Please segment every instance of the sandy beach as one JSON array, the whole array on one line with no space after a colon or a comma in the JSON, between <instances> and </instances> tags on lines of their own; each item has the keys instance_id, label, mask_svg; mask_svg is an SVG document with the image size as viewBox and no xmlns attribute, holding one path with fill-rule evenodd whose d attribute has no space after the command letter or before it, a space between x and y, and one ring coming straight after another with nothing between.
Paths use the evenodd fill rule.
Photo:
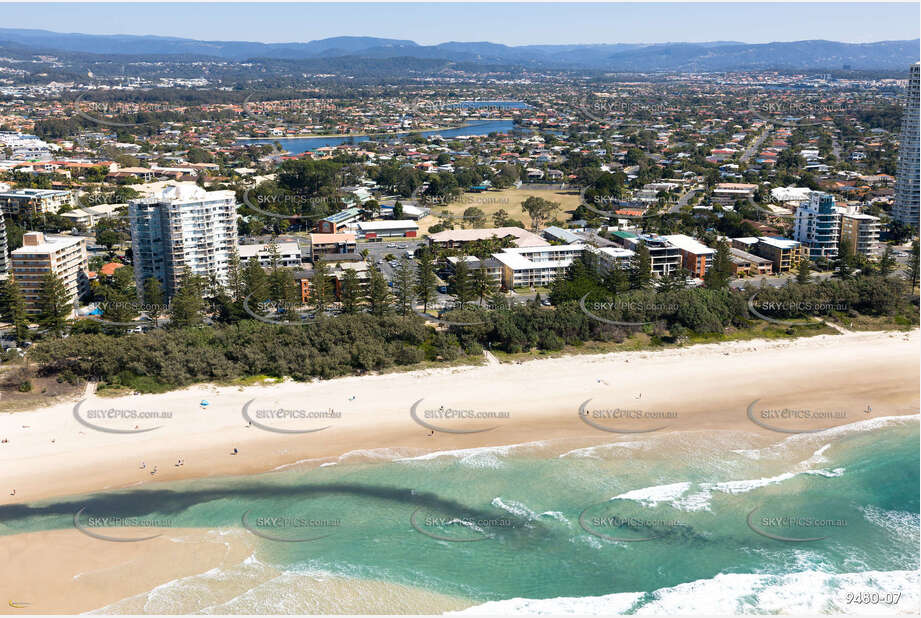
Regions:
<instances>
[{"instance_id":1,"label":"sandy beach","mask_svg":"<svg viewBox=\"0 0 921 618\"><path fill-rule=\"evenodd\" d=\"M75 401L45 409L0 415L0 437L9 440L0 446L0 504L20 503L60 496L190 478L259 473L310 460L317 465L348 452L404 448L430 451L513 444L546 439L617 436L584 422L578 410L588 399L587 409L641 411L629 417L592 422L620 431L697 431L737 429L760 435L767 441L784 439L788 434L759 427L749 420L746 407L759 398L758 407L831 410L841 414L821 421L778 421L775 428L813 429L855 422L869 417L919 413L919 330L908 332L866 332L788 340L721 343L666 350L608 354L344 378L308 383L285 382L270 386L222 387L203 385L164 394L106 398L91 397L79 405L81 419L97 409L172 414L169 418L93 422L101 428L154 429L143 433L109 433L84 426L75 419ZM257 418L259 410L280 410L339 414L329 418L285 419ZM440 429L458 431L491 430L474 433L434 432L414 421L410 412L415 402L418 419ZM446 419L445 410L461 410L491 418ZM311 433L278 433L267 429L302 431L325 428ZM249 402L248 414L257 424L250 427L242 412Z\"/></svg>"},{"instance_id":2,"label":"sandy beach","mask_svg":"<svg viewBox=\"0 0 921 618\"><path fill-rule=\"evenodd\" d=\"M917 332L857 333L792 340L735 342L675 349L587 356L343 378L329 381L232 388L204 385L160 395L86 399L76 412L85 422L107 429L157 428L143 433L112 433L93 429L75 419L74 402L45 409L0 415L0 471L0 504L22 503L68 495L199 477L252 474L301 465L318 466L348 453L371 456L400 450L422 452L514 444L560 438L589 441L622 439L628 431L745 432L768 444L791 436L754 424L746 410L758 398L756 409L804 409L837 413L833 418L802 420L766 419L764 424L787 429L818 429L878 417L919 413L919 336ZM145 543L105 543L71 529L0 536L0 564L18 566L3 575L12 601L41 602L40 606L0 607L0 613L85 611L121 601L127 613L144 611L128 598L179 578L239 564L251 553L253 539L237 531L178 529ZM170 411L170 418L92 419L92 410ZM463 601L412 590L434 612L464 607ZM260 410L321 411L327 418L265 418ZM633 411L612 420L579 414L583 411ZM384 595L408 594L380 582L365 583ZM450 418L450 411L487 415L483 418ZM267 429L316 430L309 433L278 433ZM411 418L413 407L418 420L439 429L427 429ZM349 587L348 581L322 584Z\"/></svg>"}]
</instances>

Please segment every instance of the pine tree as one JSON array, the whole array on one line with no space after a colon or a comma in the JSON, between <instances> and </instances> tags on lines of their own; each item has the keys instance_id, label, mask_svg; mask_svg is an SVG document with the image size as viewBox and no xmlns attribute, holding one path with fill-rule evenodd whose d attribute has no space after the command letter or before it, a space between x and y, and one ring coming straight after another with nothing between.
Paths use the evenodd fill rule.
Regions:
<instances>
[{"instance_id":1,"label":"pine tree","mask_svg":"<svg viewBox=\"0 0 921 618\"><path fill-rule=\"evenodd\" d=\"M846 280L852 278L853 274L853 264L854 260L853 249L851 245L843 236L839 241L838 246L838 254L835 261L835 269L834 276L838 278Z\"/></svg>"},{"instance_id":2,"label":"pine tree","mask_svg":"<svg viewBox=\"0 0 921 618\"><path fill-rule=\"evenodd\" d=\"M420 255L416 275L417 275L415 289L416 299L423 304L423 312L427 312L429 305L432 304L436 296L437 276L435 272L435 268L434 257L429 249L425 248Z\"/></svg>"},{"instance_id":3,"label":"pine tree","mask_svg":"<svg viewBox=\"0 0 921 618\"><path fill-rule=\"evenodd\" d=\"M250 303L263 300L268 298L269 291L267 288L267 276L256 258L247 260L243 273L243 278L245 297L250 297Z\"/></svg>"},{"instance_id":4,"label":"pine tree","mask_svg":"<svg viewBox=\"0 0 921 618\"><path fill-rule=\"evenodd\" d=\"M913 292L919 281L919 265L921 265L921 250L919 250L919 241L915 240L912 244L912 247L908 264L908 271L911 290Z\"/></svg>"},{"instance_id":5,"label":"pine tree","mask_svg":"<svg viewBox=\"0 0 921 618\"><path fill-rule=\"evenodd\" d=\"M25 341L28 333L28 329L29 319L21 291L12 274L9 278L4 282L0 291L0 316L2 316L3 320L13 325L17 341L20 342Z\"/></svg>"},{"instance_id":6,"label":"pine tree","mask_svg":"<svg viewBox=\"0 0 921 618\"><path fill-rule=\"evenodd\" d=\"M331 285L329 279L330 277L327 265L322 259L317 259L314 263L313 274L310 281L310 304L318 314L326 310L331 301Z\"/></svg>"},{"instance_id":7,"label":"pine tree","mask_svg":"<svg viewBox=\"0 0 921 618\"><path fill-rule=\"evenodd\" d=\"M408 315L412 310L413 302L415 295L415 276L413 265L408 259L402 258L395 269L392 281L393 286L392 289L397 313L402 316Z\"/></svg>"},{"instance_id":8,"label":"pine tree","mask_svg":"<svg viewBox=\"0 0 921 618\"><path fill-rule=\"evenodd\" d=\"M616 265L603 276L603 284L606 289L613 294L617 294L628 291L631 287L631 282L630 273L618 265Z\"/></svg>"},{"instance_id":9,"label":"pine tree","mask_svg":"<svg viewBox=\"0 0 921 618\"><path fill-rule=\"evenodd\" d=\"M648 247L642 241L637 244L634 255L631 261L630 278L630 283L631 289L649 289L652 285L651 257Z\"/></svg>"},{"instance_id":10,"label":"pine tree","mask_svg":"<svg viewBox=\"0 0 921 618\"><path fill-rule=\"evenodd\" d=\"M171 324L180 327L196 326L202 322L205 303L203 296L204 286L199 276L191 275L186 275L181 282L177 291L171 300L169 310Z\"/></svg>"},{"instance_id":11,"label":"pine tree","mask_svg":"<svg viewBox=\"0 0 921 618\"><path fill-rule=\"evenodd\" d=\"M474 298L471 279L470 270L463 258L457 262L454 275L452 279L453 295L456 301L462 309Z\"/></svg>"},{"instance_id":12,"label":"pine tree","mask_svg":"<svg viewBox=\"0 0 921 618\"><path fill-rule=\"evenodd\" d=\"M728 244L726 240L720 240L717 245L717 251L710 268L709 268L704 277L706 286L711 289L720 289L727 288L732 277L732 271L731 252Z\"/></svg>"},{"instance_id":13,"label":"pine tree","mask_svg":"<svg viewBox=\"0 0 921 618\"><path fill-rule=\"evenodd\" d=\"M811 279L811 267L810 260L806 258L800 260L797 269L796 281L800 284L808 284Z\"/></svg>"},{"instance_id":14,"label":"pine tree","mask_svg":"<svg viewBox=\"0 0 921 618\"><path fill-rule=\"evenodd\" d=\"M63 333L66 321L73 311L73 303L61 279L51 272L47 272L42 278L42 284L38 301L39 313L38 320L40 324L50 331L54 335L60 337Z\"/></svg>"},{"instance_id":15,"label":"pine tree","mask_svg":"<svg viewBox=\"0 0 921 618\"><path fill-rule=\"evenodd\" d=\"M143 301L146 306L148 314L155 319L162 311L164 300L162 286L159 280L154 277L150 277L145 280L143 287Z\"/></svg>"},{"instance_id":16,"label":"pine tree","mask_svg":"<svg viewBox=\"0 0 921 618\"><path fill-rule=\"evenodd\" d=\"M389 309L390 303L390 292L384 277L376 267L372 266L369 269L369 279L366 289L366 297L369 310L372 315L379 317L385 315Z\"/></svg>"},{"instance_id":17,"label":"pine tree","mask_svg":"<svg viewBox=\"0 0 921 618\"><path fill-rule=\"evenodd\" d=\"M245 297L244 290L245 286L242 263L237 249L233 247L228 264L228 284L227 289L231 299L235 302L241 301Z\"/></svg>"},{"instance_id":18,"label":"pine tree","mask_svg":"<svg viewBox=\"0 0 921 618\"><path fill-rule=\"evenodd\" d=\"M472 289L475 296L479 301L480 305L484 304L485 299L490 296L497 287L489 275L486 268L481 263L481 267L473 271L472 284Z\"/></svg>"},{"instance_id":19,"label":"pine tree","mask_svg":"<svg viewBox=\"0 0 921 618\"><path fill-rule=\"evenodd\" d=\"M344 272L340 296L343 313L351 315L357 313L362 302L361 289L361 284L356 271L348 267Z\"/></svg>"},{"instance_id":20,"label":"pine tree","mask_svg":"<svg viewBox=\"0 0 921 618\"><path fill-rule=\"evenodd\" d=\"M884 277L888 277L892 273L895 268L895 261L891 254L891 249L887 244L879 261L878 266L879 274Z\"/></svg>"}]
</instances>

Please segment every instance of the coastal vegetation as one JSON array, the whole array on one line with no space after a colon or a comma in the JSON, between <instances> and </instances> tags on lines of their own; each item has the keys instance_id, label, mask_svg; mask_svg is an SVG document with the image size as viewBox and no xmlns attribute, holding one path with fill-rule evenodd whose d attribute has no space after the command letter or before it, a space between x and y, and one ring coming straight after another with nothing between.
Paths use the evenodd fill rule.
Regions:
<instances>
[{"instance_id":1,"label":"coastal vegetation","mask_svg":"<svg viewBox=\"0 0 921 618\"><path fill-rule=\"evenodd\" d=\"M820 320L847 325L856 321L865 328L909 327L918 324L917 302L909 300L906 283L896 278L866 275L742 291L720 288L691 288L671 284L649 287L640 274L627 272L601 278L585 261L577 261L566 278L556 283L550 293L554 307L543 306L540 296L525 304L510 305L502 294L493 294L481 303L465 291L465 307L443 313L438 326L410 312L372 283L349 293L350 312L332 316L317 311L317 319L308 323L269 323L257 320L235 306L241 301L222 297L222 307L206 325L203 314L216 299L206 297L202 303L181 302L181 319L170 321L167 327L139 334L85 320L78 323L67 338L45 338L34 345L27 356L39 375L73 383L89 380L145 392L166 390L204 381L224 382L258 375L305 380L405 368L481 360L484 348L505 355L559 352L584 346L588 350L629 349L757 337L797 336L831 331ZM429 285L422 277L414 285L416 295L423 295Z\"/></svg>"}]
</instances>

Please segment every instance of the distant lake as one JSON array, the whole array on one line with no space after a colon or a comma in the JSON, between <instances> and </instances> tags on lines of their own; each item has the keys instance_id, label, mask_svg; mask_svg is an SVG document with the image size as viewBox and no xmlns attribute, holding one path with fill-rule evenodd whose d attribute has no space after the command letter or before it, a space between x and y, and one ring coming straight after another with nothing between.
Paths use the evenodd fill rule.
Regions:
<instances>
[{"instance_id":1,"label":"distant lake","mask_svg":"<svg viewBox=\"0 0 921 618\"><path fill-rule=\"evenodd\" d=\"M238 140L237 144L273 144L277 142L281 144L282 148L292 154L298 154L324 147L334 147L344 144L354 144L370 140L369 136L343 136L339 137L292 138L270 138L250 140ZM514 122L510 120L493 120L495 121L470 122L461 127L449 129L417 132L424 136L439 135L445 138L452 138L462 136L479 136L491 133L506 133L514 131L530 131L515 127ZM405 132L394 135L386 135L375 141L392 141L397 137L402 138L407 136L411 132Z\"/></svg>"},{"instance_id":2,"label":"distant lake","mask_svg":"<svg viewBox=\"0 0 921 618\"><path fill-rule=\"evenodd\" d=\"M488 101L479 100L475 101L465 101L454 104L447 105L447 107L456 107L472 109L481 108L515 109L527 109L531 107L524 102L516 101Z\"/></svg>"}]
</instances>

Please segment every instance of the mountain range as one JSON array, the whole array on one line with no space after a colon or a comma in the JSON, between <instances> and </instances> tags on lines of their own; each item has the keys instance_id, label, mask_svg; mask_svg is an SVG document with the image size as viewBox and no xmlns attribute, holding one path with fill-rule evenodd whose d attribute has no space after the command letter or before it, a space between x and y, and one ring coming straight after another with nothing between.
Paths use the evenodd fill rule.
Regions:
<instances>
[{"instance_id":1,"label":"mountain range","mask_svg":"<svg viewBox=\"0 0 921 618\"><path fill-rule=\"evenodd\" d=\"M113 56L180 56L199 59L210 58L229 61L272 60L303 60L340 58L377 59L412 58L481 65L516 65L533 69L579 69L632 72L671 71L794 70L904 70L919 59L919 40L848 43L820 40L755 44L727 41L700 43L529 45L511 46L487 42L448 42L435 45L421 45L409 40L356 36L342 36L301 43L267 43L236 41L206 41L171 37L128 35L94 35L19 29L0 28L0 47L35 53L77 53Z\"/></svg>"}]
</instances>

